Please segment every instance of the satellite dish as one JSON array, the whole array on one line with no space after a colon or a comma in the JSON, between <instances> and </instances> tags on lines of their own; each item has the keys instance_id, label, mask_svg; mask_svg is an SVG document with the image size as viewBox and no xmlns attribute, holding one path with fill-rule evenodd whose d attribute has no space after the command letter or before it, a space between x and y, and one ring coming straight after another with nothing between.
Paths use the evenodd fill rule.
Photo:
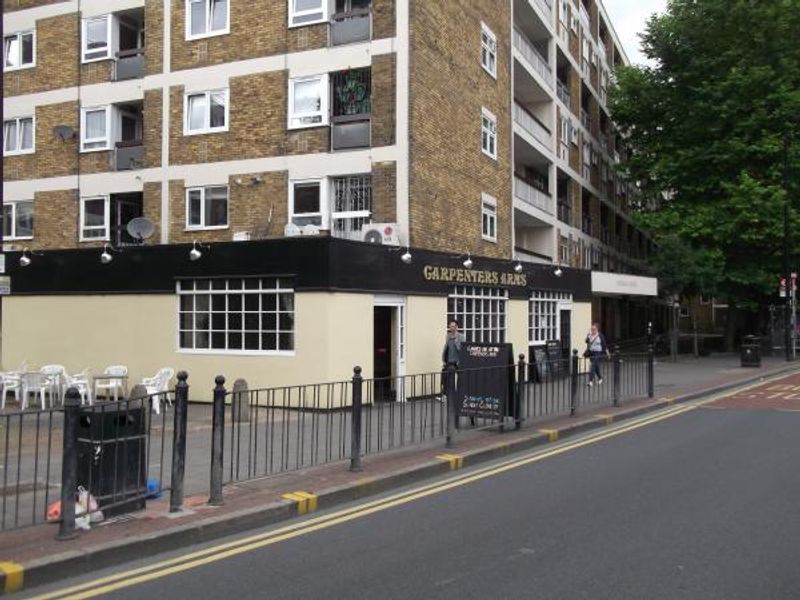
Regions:
<instances>
[{"instance_id":1,"label":"satellite dish","mask_svg":"<svg viewBox=\"0 0 800 600\"><path fill-rule=\"evenodd\" d=\"M152 236L155 230L155 226L152 221L144 217L137 217L128 222L126 229L130 236L139 243L143 243L147 239Z\"/></svg>"},{"instance_id":2,"label":"satellite dish","mask_svg":"<svg viewBox=\"0 0 800 600\"><path fill-rule=\"evenodd\" d=\"M53 128L54 135L61 139L63 141L65 141L74 137L75 137L75 131L72 127L65 125L59 125Z\"/></svg>"}]
</instances>

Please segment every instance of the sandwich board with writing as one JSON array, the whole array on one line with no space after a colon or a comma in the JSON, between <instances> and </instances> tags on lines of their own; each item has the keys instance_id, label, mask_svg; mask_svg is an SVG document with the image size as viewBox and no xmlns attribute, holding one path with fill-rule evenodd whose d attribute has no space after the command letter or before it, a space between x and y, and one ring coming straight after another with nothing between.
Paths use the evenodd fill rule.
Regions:
<instances>
[{"instance_id":1,"label":"sandwich board with writing","mask_svg":"<svg viewBox=\"0 0 800 600\"><path fill-rule=\"evenodd\" d=\"M457 386L459 412L460 416L475 417L500 421L506 416L513 416L517 414L514 391L515 373L512 344L494 344L468 343L462 345Z\"/></svg>"}]
</instances>

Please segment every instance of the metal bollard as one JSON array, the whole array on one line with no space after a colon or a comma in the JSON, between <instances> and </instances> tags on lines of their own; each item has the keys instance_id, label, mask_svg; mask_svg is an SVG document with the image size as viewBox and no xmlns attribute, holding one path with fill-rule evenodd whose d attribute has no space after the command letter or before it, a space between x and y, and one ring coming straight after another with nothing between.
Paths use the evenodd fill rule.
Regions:
<instances>
[{"instance_id":1,"label":"metal bollard","mask_svg":"<svg viewBox=\"0 0 800 600\"><path fill-rule=\"evenodd\" d=\"M652 345L649 345L647 353L647 377L648 393L648 397L652 399L654 396L654 349Z\"/></svg>"},{"instance_id":2,"label":"metal bollard","mask_svg":"<svg viewBox=\"0 0 800 600\"><path fill-rule=\"evenodd\" d=\"M525 355L519 353L517 367L517 393L516 412L515 416L516 420L516 429L520 429L524 420L523 408L525 394L526 368Z\"/></svg>"},{"instance_id":3,"label":"metal bollard","mask_svg":"<svg viewBox=\"0 0 800 600\"><path fill-rule=\"evenodd\" d=\"M71 386L66 392L64 403L63 443L61 489L61 519L56 540L63 541L73 539L78 536L75 527L75 515L77 484L77 477L78 451L77 444L81 399L79 390Z\"/></svg>"},{"instance_id":4,"label":"metal bollard","mask_svg":"<svg viewBox=\"0 0 800 600\"><path fill-rule=\"evenodd\" d=\"M456 384L457 370L456 366L452 364L448 364L446 368L446 415L447 419L446 428L446 448L454 448L454 433L457 426L456 407Z\"/></svg>"},{"instance_id":5,"label":"metal bollard","mask_svg":"<svg viewBox=\"0 0 800 600\"><path fill-rule=\"evenodd\" d=\"M578 397L578 371L579 365L578 350L573 348L571 360L571 368L570 372L571 382L570 417L576 416Z\"/></svg>"},{"instance_id":6,"label":"metal bollard","mask_svg":"<svg viewBox=\"0 0 800 600\"><path fill-rule=\"evenodd\" d=\"M361 460L362 415L362 403L363 383L362 370L360 366L355 366L353 370L354 374L352 378L352 397L351 430L351 449L350 466L349 470L352 472L358 472L362 471Z\"/></svg>"},{"instance_id":7,"label":"metal bollard","mask_svg":"<svg viewBox=\"0 0 800 600\"><path fill-rule=\"evenodd\" d=\"M186 452L187 418L188 408L188 386L187 381L188 375L186 371L179 371L177 375L177 382L175 392L174 427L173 438L172 465L170 500L170 512L181 512L184 496L184 483Z\"/></svg>"},{"instance_id":8,"label":"metal bollard","mask_svg":"<svg viewBox=\"0 0 800 600\"><path fill-rule=\"evenodd\" d=\"M615 345L613 349L613 406L619 407L620 395L621 360L619 345Z\"/></svg>"},{"instance_id":9,"label":"metal bollard","mask_svg":"<svg viewBox=\"0 0 800 600\"><path fill-rule=\"evenodd\" d=\"M224 386L225 380L224 376L218 375L215 379L216 386L213 391L212 440L212 454L209 505L220 506L224 504L222 492L223 466L223 454L225 410L225 399L226 391Z\"/></svg>"}]
</instances>

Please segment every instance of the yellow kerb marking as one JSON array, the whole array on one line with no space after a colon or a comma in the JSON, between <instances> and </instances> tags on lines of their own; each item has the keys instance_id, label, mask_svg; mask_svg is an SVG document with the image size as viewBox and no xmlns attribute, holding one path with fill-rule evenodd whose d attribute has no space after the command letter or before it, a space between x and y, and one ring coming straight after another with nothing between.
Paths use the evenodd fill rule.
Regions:
<instances>
[{"instance_id":1,"label":"yellow kerb marking","mask_svg":"<svg viewBox=\"0 0 800 600\"><path fill-rule=\"evenodd\" d=\"M558 441L559 437L559 430L555 429L541 429L540 432L547 435L550 442L554 442Z\"/></svg>"},{"instance_id":2,"label":"yellow kerb marking","mask_svg":"<svg viewBox=\"0 0 800 600\"><path fill-rule=\"evenodd\" d=\"M307 513L315 511L317 508L317 495L302 491L298 491L294 492L288 493L282 495L282 498L294 501L297 503L297 511L299 515L307 514Z\"/></svg>"},{"instance_id":3,"label":"yellow kerb marking","mask_svg":"<svg viewBox=\"0 0 800 600\"><path fill-rule=\"evenodd\" d=\"M450 465L450 469L453 470L459 469L463 467L463 456L447 453L436 455L438 459L448 462Z\"/></svg>"},{"instance_id":4,"label":"yellow kerb marking","mask_svg":"<svg viewBox=\"0 0 800 600\"><path fill-rule=\"evenodd\" d=\"M605 425L610 425L612 424L614 419L613 415L605 414L597 414L596 417L603 420Z\"/></svg>"},{"instance_id":5,"label":"yellow kerb marking","mask_svg":"<svg viewBox=\"0 0 800 600\"><path fill-rule=\"evenodd\" d=\"M0 561L0 572L2 572L4 576L3 593L12 593L20 590L23 585L24 573L24 569L21 564L9 561Z\"/></svg>"}]
</instances>

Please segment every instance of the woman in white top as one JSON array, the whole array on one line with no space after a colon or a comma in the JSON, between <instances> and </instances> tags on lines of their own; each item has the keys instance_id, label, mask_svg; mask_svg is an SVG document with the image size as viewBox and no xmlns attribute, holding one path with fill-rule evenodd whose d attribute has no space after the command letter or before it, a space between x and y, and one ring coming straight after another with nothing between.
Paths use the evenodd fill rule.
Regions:
<instances>
[{"instance_id":1,"label":"woman in white top","mask_svg":"<svg viewBox=\"0 0 800 600\"><path fill-rule=\"evenodd\" d=\"M593 322L589 333L586 338L587 349L586 353L591 363L588 386L592 386L596 377L598 385L603 382L602 374L600 364L603 356L610 356L605 337L599 330L599 323Z\"/></svg>"}]
</instances>

